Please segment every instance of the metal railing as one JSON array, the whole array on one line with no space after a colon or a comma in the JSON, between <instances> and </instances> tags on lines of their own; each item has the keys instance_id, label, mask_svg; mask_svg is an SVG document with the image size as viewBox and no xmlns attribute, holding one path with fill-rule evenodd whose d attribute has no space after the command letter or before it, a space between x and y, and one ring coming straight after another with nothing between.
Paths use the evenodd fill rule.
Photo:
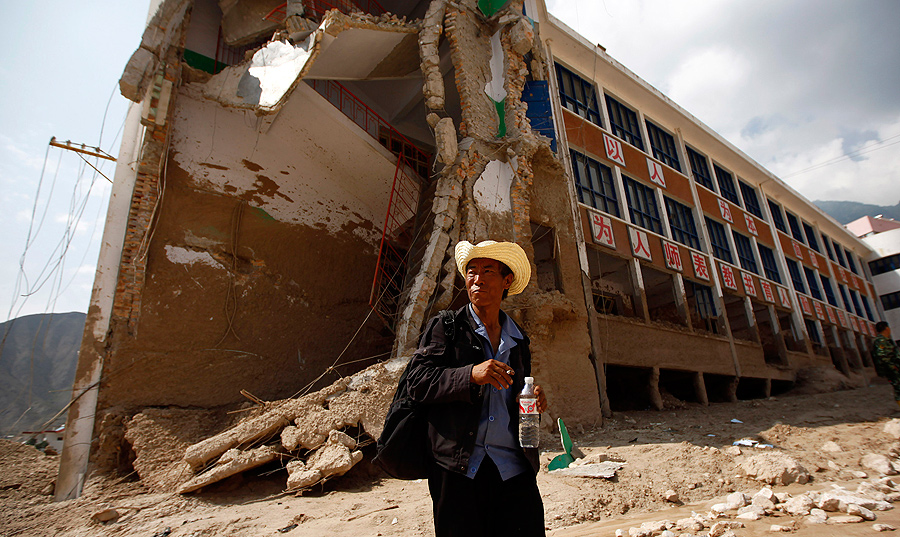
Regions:
<instances>
[{"instance_id":1,"label":"metal railing","mask_svg":"<svg viewBox=\"0 0 900 537\"><path fill-rule=\"evenodd\" d=\"M373 110L338 82L330 80L314 80L309 83L321 95L390 151L398 157L386 214L369 304L387 326L393 329L399 307L408 260L408 250L413 240L414 227L423 178L428 178L431 155L421 150Z\"/></svg>"}]
</instances>

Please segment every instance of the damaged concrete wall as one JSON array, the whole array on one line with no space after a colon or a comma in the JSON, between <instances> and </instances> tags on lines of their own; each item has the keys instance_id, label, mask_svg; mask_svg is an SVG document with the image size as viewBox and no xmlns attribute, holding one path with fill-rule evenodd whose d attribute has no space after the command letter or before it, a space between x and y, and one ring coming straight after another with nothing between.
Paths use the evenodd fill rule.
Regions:
<instances>
[{"instance_id":1,"label":"damaged concrete wall","mask_svg":"<svg viewBox=\"0 0 900 537\"><path fill-rule=\"evenodd\" d=\"M138 324L131 333L117 335L107 368L109 379L100 406L189 405L208 407L240 401L242 388L266 400L290 396L329 367L362 325L369 311L367 305L380 230L394 169L393 157L376 142L359 135L358 128L306 85L295 93L272 127L263 132L257 118L245 112L224 109L197 96L189 85L178 95L166 168L164 196L147 255L146 281L141 298ZM342 360L353 361L376 355L390 347L375 321L365 324Z\"/></svg>"}]
</instances>

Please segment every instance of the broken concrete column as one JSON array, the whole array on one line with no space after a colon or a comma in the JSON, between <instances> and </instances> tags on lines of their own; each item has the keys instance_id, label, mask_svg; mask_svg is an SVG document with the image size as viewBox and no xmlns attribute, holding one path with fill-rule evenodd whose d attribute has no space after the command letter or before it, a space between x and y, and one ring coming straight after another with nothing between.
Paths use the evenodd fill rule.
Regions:
<instances>
[{"instance_id":1,"label":"broken concrete column","mask_svg":"<svg viewBox=\"0 0 900 537\"><path fill-rule=\"evenodd\" d=\"M657 410L663 410L664 406L659 387L660 371L659 367L652 367L650 373L648 383L649 396L653 407Z\"/></svg>"},{"instance_id":2,"label":"broken concrete column","mask_svg":"<svg viewBox=\"0 0 900 537\"><path fill-rule=\"evenodd\" d=\"M458 152L457 135L452 118L447 117L439 120L435 128L435 133L436 143L438 150L438 160L447 165L452 164L456 159Z\"/></svg>"},{"instance_id":3,"label":"broken concrete column","mask_svg":"<svg viewBox=\"0 0 900 537\"><path fill-rule=\"evenodd\" d=\"M423 26L419 36L419 46L421 61L421 68L425 81L423 89L426 107L430 110L443 110L445 102L445 92L443 78L440 68L439 40L443 30L442 23L446 8L446 0L433 0L423 20Z\"/></svg>"}]
</instances>

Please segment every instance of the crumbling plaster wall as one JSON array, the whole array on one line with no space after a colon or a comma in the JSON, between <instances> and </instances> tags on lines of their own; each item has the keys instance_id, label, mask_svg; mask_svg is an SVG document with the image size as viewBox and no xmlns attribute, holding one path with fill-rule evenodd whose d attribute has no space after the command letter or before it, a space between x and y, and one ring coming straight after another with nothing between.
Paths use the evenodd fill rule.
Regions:
<instances>
[{"instance_id":1,"label":"crumbling plaster wall","mask_svg":"<svg viewBox=\"0 0 900 537\"><path fill-rule=\"evenodd\" d=\"M363 324L341 361L350 362L380 354L390 348L390 341L374 318L365 323L380 231L394 170L393 156L305 84L296 91L273 123L264 123L249 112L224 108L201 97L194 87L185 86L177 96L165 173L163 197L147 255L146 279L140 302L139 320L131 332L117 332L107 364L107 378L100 406L137 407L149 405L217 406L242 400L241 389L268 400L291 396L330 367ZM352 373L365 363L339 369L342 374ZM328 383L338 377L333 374L323 380Z\"/></svg>"},{"instance_id":2,"label":"crumbling plaster wall","mask_svg":"<svg viewBox=\"0 0 900 537\"><path fill-rule=\"evenodd\" d=\"M447 165L440 172L434 204L435 221L428 253L403 314L394 353L400 355L412 353L420 325L430 313L449 306L460 290L454 287L456 269L452 249L458 240L478 241L487 239L510 240L520 243L533 260L531 222L553 228L557 235L561 289L549 292L538 289L535 276L525 292L504 302L504 309L522 324L533 341L533 373L548 390L552 418L559 416L574 424L598 423L601 419L598 386L590 358L591 345L568 186L564 168L549 148L549 142L531 131L521 95L529 70L523 57L537 42L530 24L522 15L522 3L514 1L492 17L484 17L474 0L453 3L434 0L424 21L420 42L429 123L436 131L438 159ZM443 109L445 93L437 68L437 39L443 33L449 43L462 112L458 132ZM534 78L547 79L547 69L538 62ZM502 120L498 112L496 95L505 95Z\"/></svg>"}]
</instances>

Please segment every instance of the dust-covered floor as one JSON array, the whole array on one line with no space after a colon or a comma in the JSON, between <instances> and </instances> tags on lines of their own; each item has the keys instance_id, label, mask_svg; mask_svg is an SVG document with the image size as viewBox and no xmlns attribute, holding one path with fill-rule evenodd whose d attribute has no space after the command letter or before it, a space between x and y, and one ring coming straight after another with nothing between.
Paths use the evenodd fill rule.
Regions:
<instances>
[{"instance_id":1,"label":"dust-covered floor","mask_svg":"<svg viewBox=\"0 0 900 537\"><path fill-rule=\"evenodd\" d=\"M546 522L552 536L611 535L649 521L677 520L708 509L734 490L753 495L765 485L746 476L739 461L758 452L778 450L792 457L812 475L810 484L771 487L774 491L794 494L842 486L854 491L860 482L879 477L878 473L861 465L862 456L871 453L889 456L898 439L884 432L884 424L900 415L887 383L864 388L812 395L787 394L769 399L715 404L705 407L690 404L675 410L616 413L603 429L571 431L575 444L591 457L625 463L613 479L569 477L543 471L537 476L544 501ZM298 536L433 535L427 483L390 480L368 463L371 453L349 473L299 495L282 493L285 471L273 467L235 477L196 494L184 495L151 493L127 477L90 480L81 499L53 504L49 493L58 458L45 456L32 448L0 442L0 534L39 536L124 536L287 535ZM900 528L900 511L877 511L878 520L845 525L811 525L802 517L795 517L794 535L872 535L874 524L884 523ZM731 529L737 537L767 535L772 524L786 525L792 518L782 515L746 522L743 528ZM775 447L728 449L738 439L752 439ZM543 454L544 465L561 450L556 440L546 435L541 441L552 450ZM111 508L119 518L102 524L91 518ZM687 534L707 535L707 531Z\"/></svg>"}]
</instances>

